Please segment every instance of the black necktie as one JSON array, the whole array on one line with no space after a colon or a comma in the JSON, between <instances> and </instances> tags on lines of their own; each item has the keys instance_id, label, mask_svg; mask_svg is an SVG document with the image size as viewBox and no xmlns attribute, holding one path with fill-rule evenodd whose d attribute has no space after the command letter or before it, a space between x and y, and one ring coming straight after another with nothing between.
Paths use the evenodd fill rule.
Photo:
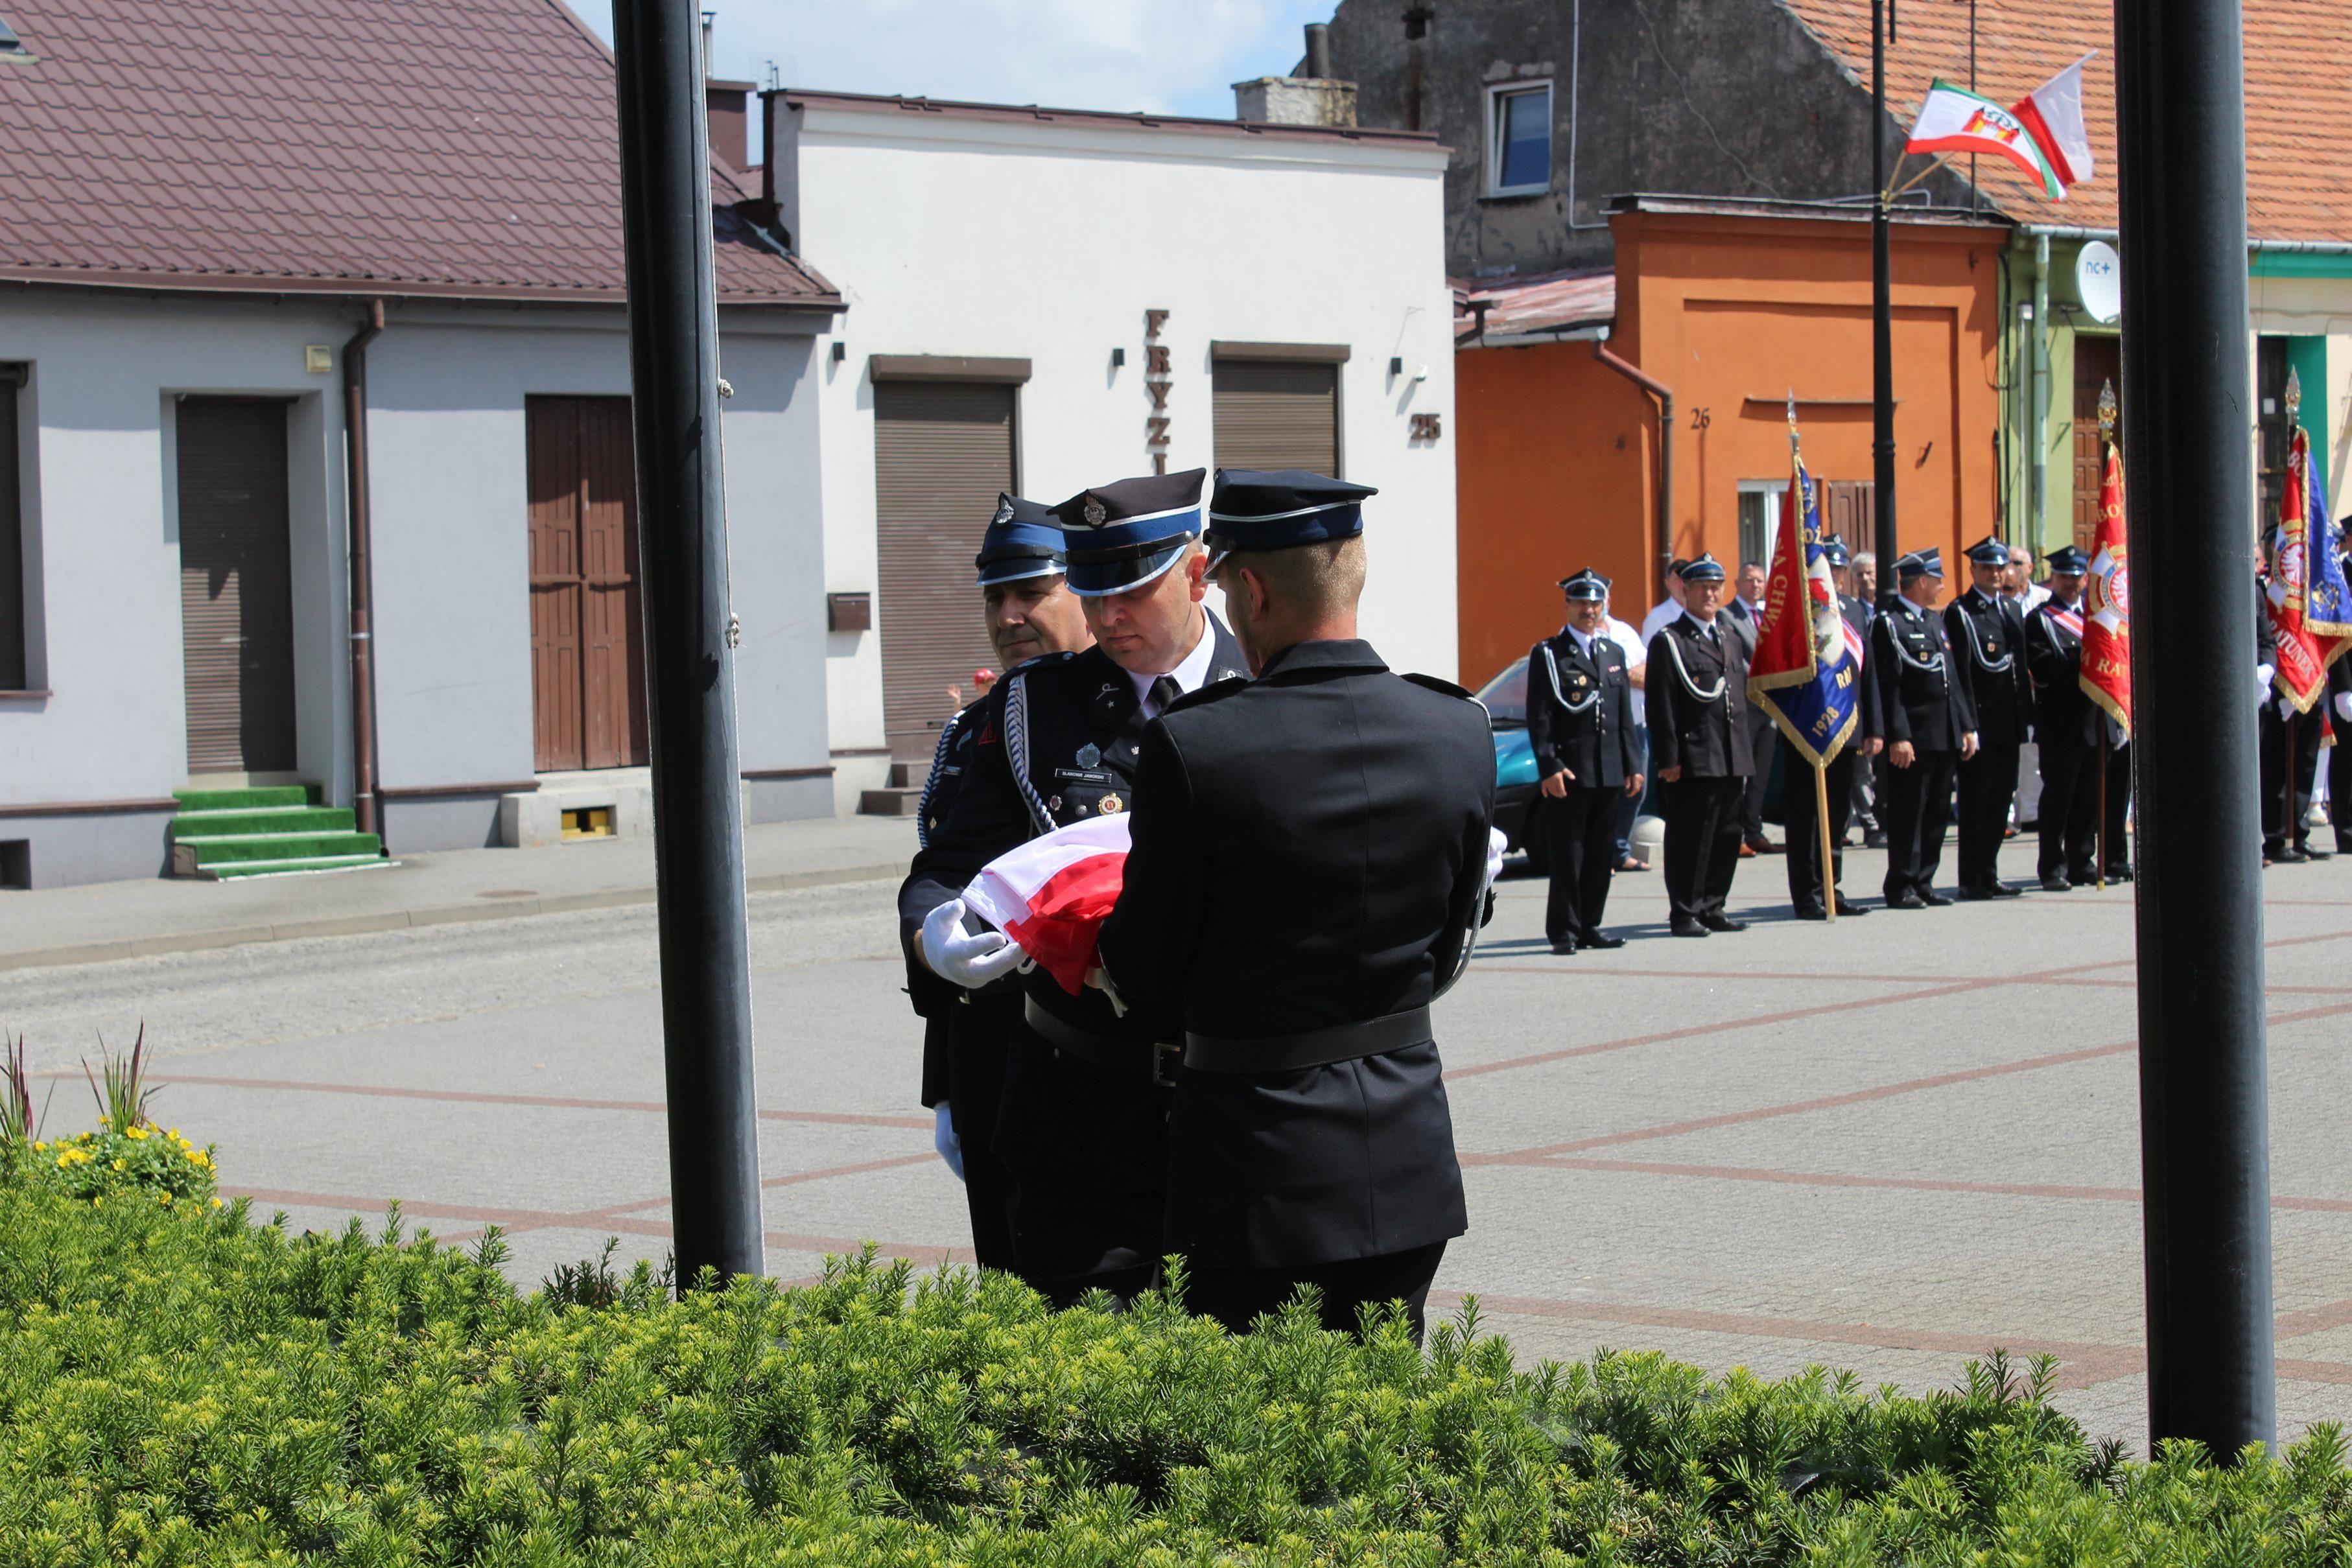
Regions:
<instances>
[{"instance_id":1,"label":"black necktie","mask_svg":"<svg viewBox=\"0 0 2352 1568\"><path fill-rule=\"evenodd\" d=\"M1158 713L1164 713L1182 694L1182 689L1172 674L1163 674L1153 679L1149 691L1150 702Z\"/></svg>"}]
</instances>

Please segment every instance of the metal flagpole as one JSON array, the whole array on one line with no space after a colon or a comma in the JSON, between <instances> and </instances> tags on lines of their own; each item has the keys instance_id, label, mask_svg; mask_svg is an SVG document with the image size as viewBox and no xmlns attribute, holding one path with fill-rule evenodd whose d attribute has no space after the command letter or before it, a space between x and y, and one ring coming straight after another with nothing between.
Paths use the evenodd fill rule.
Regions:
<instances>
[{"instance_id":1,"label":"metal flagpole","mask_svg":"<svg viewBox=\"0 0 2352 1568\"><path fill-rule=\"evenodd\" d=\"M614 18L657 883L657 918L676 1261L681 1289L708 1266L724 1280L763 1270L738 754L732 701L733 622L729 600L707 120L698 8L690 0L614 0Z\"/></svg>"},{"instance_id":2,"label":"metal flagpole","mask_svg":"<svg viewBox=\"0 0 2352 1568\"><path fill-rule=\"evenodd\" d=\"M1825 762L1816 761L1815 765L1818 821L1821 850L1821 867L1827 920L1833 924L1837 916L1837 893L1833 852L1830 836L1831 824Z\"/></svg>"},{"instance_id":3,"label":"metal flagpole","mask_svg":"<svg viewBox=\"0 0 2352 1568\"><path fill-rule=\"evenodd\" d=\"M1873 220L1874 494L1875 543L1882 585L1882 602L1891 595L1897 546L1891 318L1891 242L1885 141L1885 15L1886 0L1873 0L1872 152L1872 188L1875 194Z\"/></svg>"},{"instance_id":4,"label":"metal flagpole","mask_svg":"<svg viewBox=\"0 0 2352 1568\"><path fill-rule=\"evenodd\" d=\"M2142 833L2136 904L2151 1439L2195 1438L2221 1463L2275 1437L2275 1372L2267 1137L2262 871L2247 847L2260 830L2256 784L2246 769L2213 766L2213 758L2258 754L2242 675L2254 638L2252 596L2227 590L2243 579L2252 472L2243 83L2240 0L2137 0L2116 6L2120 224L2135 773Z\"/></svg>"}]
</instances>

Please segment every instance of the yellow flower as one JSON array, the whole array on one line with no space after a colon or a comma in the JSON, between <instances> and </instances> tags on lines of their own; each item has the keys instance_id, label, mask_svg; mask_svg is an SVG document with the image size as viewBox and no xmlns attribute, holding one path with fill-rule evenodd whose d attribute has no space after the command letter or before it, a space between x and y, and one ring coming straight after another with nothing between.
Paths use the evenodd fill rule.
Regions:
<instances>
[{"instance_id":1,"label":"yellow flower","mask_svg":"<svg viewBox=\"0 0 2352 1568\"><path fill-rule=\"evenodd\" d=\"M119 1172L127 1169L127 1164L125 1160L119 1158L111 1162L111 1168Z\"/></svg>"},{"instance_id":2,"label":"yellow flower","mask_svg":"<svg viewBox=\"0 0 2352 1568\"><path fill-rule=\"evenodd\" d=\"M173 1202L173 1197L169 1191L159 1193L159 1199L162 1206L166 1207L172 1206Z\"/></svg>"},{"instance_id":3,"label":"yellow flower","mask_svg":"<svg viewBox=\"0 0 2352 1568\"><path fill-rule=\"evenodd\" d=\"M211 1207L215 1208L219 1208L224 1207L223 1200L217 1197L211 1198Z\"/></svg>"},{"instance_id":4,"label":"yellow flower","mask_svg":"<svg viewBox=\"0 0 2352 1568\"><path fill-rule=\"evenodd\" d=\"M126 1129L126 1135L135 1140L143 1140L150 1135L149 1129L142 1125L134 1125Z\"/></svg>"}]
</instances>

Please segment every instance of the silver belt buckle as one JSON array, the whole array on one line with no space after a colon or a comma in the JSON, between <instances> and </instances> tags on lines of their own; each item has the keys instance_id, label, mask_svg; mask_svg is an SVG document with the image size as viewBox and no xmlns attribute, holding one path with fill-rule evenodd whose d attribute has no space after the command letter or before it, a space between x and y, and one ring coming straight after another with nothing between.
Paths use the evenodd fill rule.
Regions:
<instances>
[{"instance_id":1,"label":"silver belt buckle","mask_svg":"<svg viewBox=\"0 0 2352 1568\"><path fill-rule=\"evenodd\" d=\"M1151 1045L1151 1080L1155 1086L1172 1089L1176 1082L1176 1070L1181 1062L1185 1048L1181 1042L1154 1041Z\"/></svg>"}]
</instances>

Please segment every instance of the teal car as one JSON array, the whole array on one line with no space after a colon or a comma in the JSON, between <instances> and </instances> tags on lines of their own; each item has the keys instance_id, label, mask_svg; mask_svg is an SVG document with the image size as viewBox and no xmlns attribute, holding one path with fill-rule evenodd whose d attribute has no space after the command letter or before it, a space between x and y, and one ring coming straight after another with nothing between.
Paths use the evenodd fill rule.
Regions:
<instances>
[{"instance_id":1,"label":"teal car","mask_svg":"<svg viewBox=\"0 0 2352 1568\"><path fill-rule=\"evenodd\" d=\"M1475 695L1488 711L1496 761L1496 826L1505 832L1509 849L1525 852L1532 867L1540 873L1549 869L1542 826L1544 815L1534 809L1538 785L1536 763L1527 728L1528 660L1522 656L1490 680Z\"/></svg>"}]
</instances>

